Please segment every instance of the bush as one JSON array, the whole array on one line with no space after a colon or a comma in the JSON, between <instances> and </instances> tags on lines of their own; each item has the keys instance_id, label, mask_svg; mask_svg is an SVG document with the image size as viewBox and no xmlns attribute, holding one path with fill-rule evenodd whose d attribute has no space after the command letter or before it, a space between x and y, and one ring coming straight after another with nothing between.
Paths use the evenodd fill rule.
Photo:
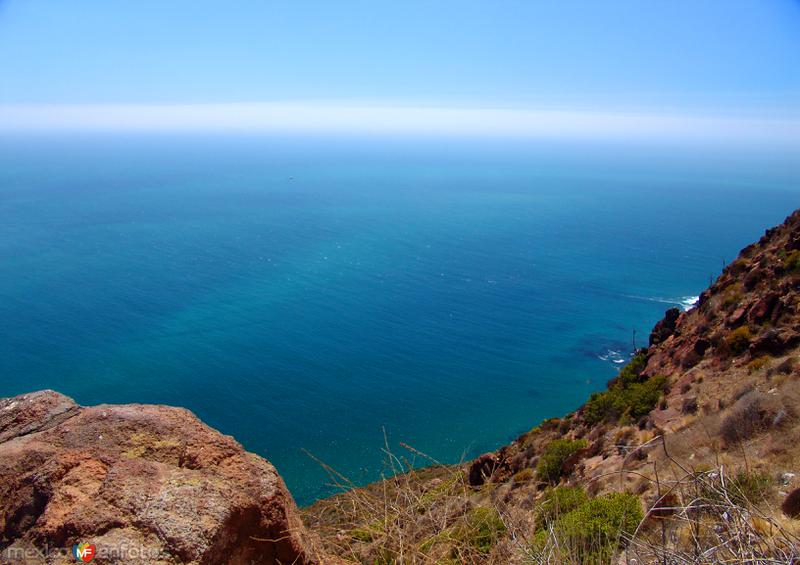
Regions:
<instances>
[{"instance_id":1,"label":"bush","mask_svg":"<svg viewBox=\"0 0 800 565\"><path fill-rule=\"evenodd\" d=\"M766 399L761 393L754 391L746 394L739 399L731 411L723 420L720 426L720 434L727 444L734 444L749 439L757 433L767 428L772 424L773 412L767 405Z\"/></svg>"},{"instance_id":2,"label":"bush","mask_svg":"<svg viewBox=\"0 0 800 565\"><path fill-rule=\"evenodd\" d=\"M728 270L733 274L737 275L742 273L747 270L748 264L744 259L738 258L729 265Z\"/></svg>"},{"instance_id":3,"label":"bush","mask_svg":"<svg viewBox=\"0 0 800 565\"><path fill-rule=\"evenodd\" d=\"M544 495L536 510L536 519L535 521L537 529L542 529L553 523L561 516L565 515L590 500L587 494L581 487L560 486L555 488L549 488Z\"/></svg>"},{"instance_id":4,"label":"bush","mask_svg":"<svg viewBox=\"0 0 800 565\"><path fill-rule=\"evenodd\" d=\"M761 356L751 361L747 366L747 370L749 374L755 373L760 370L769 365L770 361L769 356Z\"/></svg>"},{"instance_id":5,"label":"bush","mask_svg":"<svg viewBox=\"0 0 800 565\"><path fill-rule=\"evenodd\" d=\"M617 378L610 382L608 390L592 394L584 407L583 413L586 420L590 425L606 420L614 421L621 418L625 420L637 420L651 411L657 404L666 386L666 377L658 376L643 380L642 373L646 367L648 358L646 350L639 350L629 363L621 370Z\"/></svg>"},{"instance_id":6,"label":"bush","mask_svg":"<svg viewBox=\"0 0 800 565\"><path fill-rule=\"evenodd\" d=\"M743 297L741 292L738 287L733 287L726 292L721 305L723 309L728 310L740 303Z\"/></svg>"},{"instance_id":7,"label":"bush","mask_svg":"<svg viewBox=\"0 0 800 565\"><path fill-rule=\"evenodd\" d=\"M747 350L749 346L751 337L751 332L747 326L742 326L732 331L725 340L729 350L736 355L740 354Z\"/></svg>"},{"instance_id":8,"label":"bush","mask_svg":"<svg viewBox=\"0 0 800 565\"><path fill-rule=\"evenodd\" d=\"M729 495L733 502L743 506L750 504L755 504L763 500L768 493L772 485L772 481L770 477L764 473L754 472L739 472L731 482L729 489Z\"/></svg>"},{"instance_id":9,"label":"bush","mask_svg":"<svg viewBox=\"0 0 800 565\"><path fill-rule=\"evenodd\" d=\"M530 481L534 478L534 474L533 469L529 468L524 468L513 475L512 479L514 483L525 483Z\"/></svg>"},{"instance_id":10,"label":"bush","mask_svg":"<svg viewBox=\"0 0 800 565\"><path fill-rule=\"evenodd\" d=\"M562 467L567 458L579 450L587 446L588 442L585 440L577 440L559 439L549 443L546 447L538 462L536 471L539 479L553 483L558 481L561 475Z\"/></svg>"},{"instance_id":11,"label":"bush","mask_svg":"<svg viewBox=\"0 0 800 565\"><path fill-rule=\"evenodd\" d=\"M553 530L560 547L566 550L573 559L569 561L590 564L609 563L617 549L625 544L643 518L641 504L636 496L626 493L613 493L589 500L557 519L553 526ZM548 532L545 530L534 538L534 543L540 547L546 542Z\"/></svg>"},{"instance_id":12,"label":"bush","mask_svg":"<svg viewBox=\"0 0 800 565\"><path fill-rule=\"evenodd\" d=\"M617 378L617 382L624 386L638 381L642 372L645 368L647 364L647 354L646 350L639 350L634 356L628 364L621 369Z\"/></svg>"},{"instance_id":13,"label":"bush","mask_svg":"<svg viewBox=\"0 0 800 565\"><path fill-rule=\"evenodd\" d=\"M506 531L506 527L498 513L494 508L478 507L471 510L466 514L463 522L455 527L453 533L453 538L470 546L481 553L488 553Z\"/></svg>"},{"instance_id":14,"label":"bush","mask_svg":"<svg viewBox=\"0 0 800 565\"><path fill-rule=\"evenodd\" d=\"M792 272L800 269L800 250L794 250L789 253L785 257L782 262L783 267L785 272Z\"/></svg>"},{"instance_id":15,"label":"bush","mask_svg":"<svg viewBox=\"0 0 800 565\"><path fill-rule=\"evenodd\" d=\"M646 415L655 408L666 387L666 376L655 376L643 382L631 384L624 386L616 386L604 392L592 394L584 408L584 414L588 424L594 424L604 420L612 421L624 417L628 419L636 420Z\"/></svg>"}]
</instances>

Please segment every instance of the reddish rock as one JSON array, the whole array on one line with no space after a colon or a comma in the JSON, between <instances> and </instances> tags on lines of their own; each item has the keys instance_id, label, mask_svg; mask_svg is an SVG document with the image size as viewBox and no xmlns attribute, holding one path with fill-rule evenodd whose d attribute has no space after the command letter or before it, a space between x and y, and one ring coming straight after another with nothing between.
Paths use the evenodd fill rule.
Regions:
<instances>
[{"instance_id":1,"label":"reddish rock","mask_svg":"<svg viewBox=\"0 0 800 565\"><path fill-rule=\"evenodd\" d=\"M676 346L672 352L674 358L673 362L681 368L689 368L697 364L702 359L702 354L697 351L698 347L695 341L686 340L680 346ZM699 348L704 351L703 347Z\"/></svg>"},{"instance_id":2,"label":"reddish rock","mask_svg":"<svg viewBox=\"0 0 800 565\"><path fill-rule=\"evenodd\" d=\"M703 356L710 346L711 345L710 340L704 337L701 337L696 340L694 344L693 349L699 356Z\"/></svg>"},{"instance_id":3,"label":"reddish rock","mask_svg":"<svg viewBox=\"0 0 800 565\"><path fill-rule=\"evenodd\" d=\"M79 408L75 402L69 398L51 391L41 391L13 398L0 399L0 444L14 437L28 434L45 429L57 424L75 414Z\"/></svg>"},{"instance_id":4,"label":"reddish rock","mask_svg":"<svg viewBox=\"0 0 800 565\"><path fill-rule=\"evenodd\" d=\"M207 564L240 563L267 564L288 563L307 564L327 562L316 555L313 541L303 529L295 504L274 467L264 459L245 451L235 440L206 426L187 410L163 406L137 405L79 407L70 399L51 390L0 400L0 547L6 547L7 559L18 548L65 549L82 540L96 544L96 563L186 563ZM59 557L52 555L41 563L62 563Z\"/></svg>"},{"instance_id":5,"label":"reddish rock","mask_svg":"<svg viewBox=\"0 0 800 565\"><path fill-rule=\"evenodd\" d=\"M727 325L731 327L736 327L742 324L746 320L747 310L747 306L740 306L732 313L727 322Z\"/></svg>"},{"instance_id":6,"label":"reddish rock","mask_svg":"<svg viewBox=\"0 0 800 565\"><path fill-rule=\"evenodd\" d=\"M666 311L663 319L656 323L649 337L649 345L652 346L662 342L675 333L677 322L681 312L678 308L671 308Z\"/></svg>"},{"instance_id":7,"label":"reddish rock","mask_svg":"<svg viewBox=\"0 0 800 565\"><path fill-rule=\"evenodd\" d=\"M681 418L681 412L672 407L668 407L663 410L659 409L653 410L650 415L654 426L660 430L667 432L672 432L680 424Z\"/></svg>"},{"instance_id":8,"label":"reddish rock","mask_svg":"<svg viewBox=\"0 0 800 565\"><path fill-rule=\"evenodd\" d=\"M749 290L753 290L764 277L764 273L761 269L755 268L748 273L744 278L743 283L745 289Z\"/></svg>"},{"instance_id":9,"label":"reddish rock","mask_svg":"<svg viewBox=\"0 0 800 565\"><path fill-rule=\"evenodd\" d=\"M770 321L773 325L777 325L781 317L787 309L784 304L780 299L774 306L771 313L770 317Z\"/></svg>"},{"instance_id":10,"label":"reddish rock","mask_svg":"<svg viewBox=\"0 0 800 565\"><path fill-rule=\"evenodd\" d=\"M758 301L750 310L748 314L748 320L752 323L761 324L770 317L775 306L778 302L780 297L776 294L769 294Z\"/></svg>"},{"instance_id":11,"label":"reddish rock","mask_svg":"<svg viewBox=\"0 0 800 565\"><path fill-rule=\"evenodd\" d=\"M765 332L754 340L750 345L749 349L752 356L756 356L764 354L779 355L788 349L800 343L800 335L792 330L784 331L779 331L774 329L770 329Z\"/></svg>"},{"instance_id":12,"label":"reddish rock","mask_svg":"<svg viewBox=\"0 0 800 565\"><path fill-rule=\"evenodd\" d=\"M683 398L681 406L681 414L693 414L697 412L698 408L698 401L697 396L691 396Z\"/></svg>"}]
</instances>

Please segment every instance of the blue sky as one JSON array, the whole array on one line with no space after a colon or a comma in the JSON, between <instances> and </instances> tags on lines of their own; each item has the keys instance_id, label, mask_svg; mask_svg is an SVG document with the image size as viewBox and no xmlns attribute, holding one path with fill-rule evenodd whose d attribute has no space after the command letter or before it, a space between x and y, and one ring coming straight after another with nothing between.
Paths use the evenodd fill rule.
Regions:
<instances>
[{"instance_id":1,"label":"blue sky","mask_svg":"<svg viewBox=\"0 0 800 565\"><path fill-rule=\"evenodd\" d=\"M0 0L0 104L101 104L174 105L254 102L278 104L513 109L781 118L800 116L800 0L617 0L613 1L411 0L318 0L212 2L204 0Z\"/></svg>"}]
</instances>

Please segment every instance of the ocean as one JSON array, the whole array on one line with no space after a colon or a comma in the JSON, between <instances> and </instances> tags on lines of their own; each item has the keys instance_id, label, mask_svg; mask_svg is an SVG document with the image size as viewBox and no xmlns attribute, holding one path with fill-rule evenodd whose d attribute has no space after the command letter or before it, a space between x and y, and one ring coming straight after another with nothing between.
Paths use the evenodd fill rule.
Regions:
<instances>
[{"instance_id":1,"label":"ocean","mask_svg":"<svg viewBox=\"0 0 800 565\"><path fill-rule=\"evenodd\" d=\"M300 505L336 492L320 460L358 485L385 474L385 447L416 464L458 462L505 444L546 417L561 415L579 406L592 391L602 389L669 306L687 306L740 250L800 205L800 173L789 154L694 148L489 140L316 138L247 135L11 135L0 140L0 397L51 387L85 404L141 402L181 405L275 464Z\"/></svg>"}]
</instances>

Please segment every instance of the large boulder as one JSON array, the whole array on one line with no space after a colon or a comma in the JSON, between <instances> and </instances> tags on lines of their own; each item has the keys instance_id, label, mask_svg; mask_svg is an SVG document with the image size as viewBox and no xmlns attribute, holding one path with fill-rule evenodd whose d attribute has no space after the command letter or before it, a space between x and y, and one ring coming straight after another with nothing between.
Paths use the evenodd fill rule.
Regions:
<instances>
[{"instance_id":1,"label":"large boulder","mask_svg":"<svg viewBox=\"0 0 800 565\"><path fill-rule=\"evenodd\" d=\"M307 564L328 562L316 555L316 545L302 526L295 504L274 467L264 459L246 451L235 440L208 427L187 410L164 406L142 405L105 405L81 408L70 399L51 390L0 400L0 546L2 563L62 563L74 544L84 542L95 545L96 563Z\"/></svg>"}]
</instances>

